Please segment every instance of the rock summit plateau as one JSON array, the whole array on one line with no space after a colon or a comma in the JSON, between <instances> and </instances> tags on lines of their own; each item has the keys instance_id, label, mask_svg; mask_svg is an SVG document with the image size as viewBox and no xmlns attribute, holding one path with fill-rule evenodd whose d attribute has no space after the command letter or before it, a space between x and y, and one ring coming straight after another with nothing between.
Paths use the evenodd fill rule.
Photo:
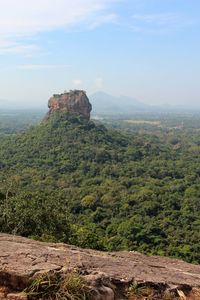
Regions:
<instances>
[{"instance_id":1,"label":"rock summit plateau","mask_svg":"<svg viewBox=\"0 0 200 300\"><path fill-rule=\"evenodd\" d=\"M49 99L48 103L49 111L45 117L46 121L54 112L66 112L77 113L82 115L89 120L90 118L90 113L92 109L92 107L91 103L90 103L85 91L81 90L70 90L69 92L65 92L61 94L55 94Z\"/></svg>"}]
</instances>

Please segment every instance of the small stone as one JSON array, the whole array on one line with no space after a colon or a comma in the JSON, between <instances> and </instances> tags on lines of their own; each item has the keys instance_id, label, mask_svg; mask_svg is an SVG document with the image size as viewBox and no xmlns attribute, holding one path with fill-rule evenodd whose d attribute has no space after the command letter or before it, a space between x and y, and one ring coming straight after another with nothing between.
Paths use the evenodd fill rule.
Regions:
<instances>
[{"instance_id":1,"label":"small stone","mask_svg":"<svg viewBox=\"0 0 200 300\"><path fill-rule=\"evenodd\" d=\"M6 298L5 299L5 294L1 292L0 293L0 300L5 300Z\"/></svg>"},{"instance_id":2,"label":"small stone","mask_svg":"<svg viewBox=\"0 0 200 300\"><path fill-rule=\"evenodd\" d=\"M183 291L177 290L177 292L181 300L187 300L185 294L184 295Z\"/></svg>"},{"instance_id":3,"label":"small stone","mask_svg":"<svg viewBox=\"0 0 200 300\"><path fill-rule=\"evenodd\" d=\"M111 288L104 286L103 286L100 288L99 289L101 296L101 300L114 300L114 292Z\"/></svg>"},{"instance_id":4,"label":"small stone","mask_svg":"<svg viewBox=\"0 0 200 300\"><path fill-rule=\"evenodd\" d=\"M7 299L10 300L27 300L28 298L26 294L24 293L10 293L7 295Z\"/></svg>"}]
</instances>

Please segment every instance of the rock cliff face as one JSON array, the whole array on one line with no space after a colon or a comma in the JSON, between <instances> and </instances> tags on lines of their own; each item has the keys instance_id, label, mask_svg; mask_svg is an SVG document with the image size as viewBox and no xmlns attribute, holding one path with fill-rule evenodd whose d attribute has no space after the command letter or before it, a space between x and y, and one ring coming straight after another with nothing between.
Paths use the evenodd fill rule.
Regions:
<instances>
[{"instance_id":1,"label":"rock cliff face","mask_svg":"<svg viewBox=\"0 0 200 300\"><path fill-rule=\"evenodd\" d=\"M55 276L66 276L75 272L83 279L90 291L90 295L89 300L142 300L146 299L157 300L177 299L188 300L200 300L200 266L187 263L179 260L162 257L148 257L137 252L128 252L126 251L109 253L86 249L82 249L74 246L63 244L44 243L20 237L3 234L0 234L0 300L23 300L32 299L30 294L27 299L27 295L22 293L24 289L31 284L33 290L32 281L42 274L55 274ZM85 299L82 294L82 297L61 298L64 299ZM42 294L38 294L38 298L43 299ZM40 289L43 289L41 284Z\"/></svg>"},{"instance_id":2,"label":"rock cliff face","mask_svg":"<svg viewBox=\"0 0 200 300\"><path fill-rule=\"evenodd\" d=\"M52 113L57 112L68 112L77 113L82 115L86 118L89 119L90 117L90 113L92 109L92 105L90 103L85 91L79 90L75 90L73 91L65 92L62 94L56 94L51 97L48 102L49 111L47 114L46 119L48 119Z\"/></svg>"}]
</instances>

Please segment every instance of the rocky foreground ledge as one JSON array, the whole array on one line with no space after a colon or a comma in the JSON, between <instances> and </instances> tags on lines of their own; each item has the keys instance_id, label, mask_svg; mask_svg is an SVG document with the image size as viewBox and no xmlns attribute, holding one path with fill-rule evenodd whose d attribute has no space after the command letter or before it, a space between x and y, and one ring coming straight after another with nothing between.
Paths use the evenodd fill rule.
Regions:
<instances>
[{"instance_id":1,"label":"rocky foreground ledge","mask_svg":"<svg viewBox=\"0 0 200 300\"><path fill-rule=\"evenodd\" d=\"M78 247L63 244L45 243L24 238L5 234L0 234L0 300L5 299L15 300L18 299L23 300L33 297L23 292L34 280L43 274L65 274L76 273L86 282L91 292L90 299L95 300L132 299L189 299L193 300L200 299L200 265L193 265L179 260L156 256L152 257L148 257L139 253L123 251L110 253L78 248ZM79 299L77 298L67 297L64 299ZM40 299L46 297L40 295Z\"/></svg>"}]
</instances>

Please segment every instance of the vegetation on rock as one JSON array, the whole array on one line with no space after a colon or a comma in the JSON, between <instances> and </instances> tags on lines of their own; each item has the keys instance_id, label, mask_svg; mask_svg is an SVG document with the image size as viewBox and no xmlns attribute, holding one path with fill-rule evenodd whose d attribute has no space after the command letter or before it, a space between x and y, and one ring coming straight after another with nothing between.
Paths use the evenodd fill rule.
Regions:
<instances>
[{"instance_id":1,"label":"vegetation on rock","mask_svg":"<svg viewBox=\"0 0 200 300\"><path fill-rule=\"evenodd\" d=\"M64 300L62 299L69 300L87 300L92 299L90 296L90 288L84 280L79 274L74 272L67 274L63 275L58 273L52 273L48 272L50 273L45 273L38 276L33 280L30 283L24 291L27 296L31 299L39 299Z\"/></svg>"}]
</instances>

